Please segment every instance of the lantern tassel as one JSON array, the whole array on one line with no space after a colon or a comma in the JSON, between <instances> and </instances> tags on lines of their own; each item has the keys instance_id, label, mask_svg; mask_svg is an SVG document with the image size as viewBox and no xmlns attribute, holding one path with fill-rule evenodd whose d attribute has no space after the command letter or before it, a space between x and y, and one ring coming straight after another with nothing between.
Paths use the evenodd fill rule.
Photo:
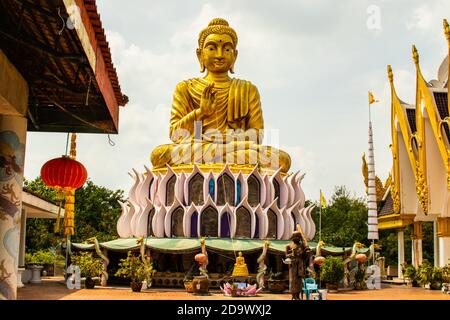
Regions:
<instances>
[{"instance_id":1,"label":"lantern tassel","mask_svg":"<svg viewBox=\"0 0 450 320\"><path fill-rule=\"evenodd\" d=\"M74 235L74 215L75 193L75 189L71 189L67 192L66 196L65 209L64 234L67 235Z\"/></svg>"}]
</instances>

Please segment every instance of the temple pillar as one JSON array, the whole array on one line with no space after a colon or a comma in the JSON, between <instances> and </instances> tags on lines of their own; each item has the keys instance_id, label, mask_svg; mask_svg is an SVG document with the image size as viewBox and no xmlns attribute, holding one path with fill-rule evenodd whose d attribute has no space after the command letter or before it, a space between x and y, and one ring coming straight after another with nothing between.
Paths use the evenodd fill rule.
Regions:
<instances>
[{"instance_id":1,"label":"temple pillar","mask_svg":"<svg viewBox=\"0 0 450 320\"><path fill-rule=\"evenodd\" d=\"M25 270L25 251L26 229L27 214L25 209L22 209L22 211L20 223L20 236L18 265L17 286L19 289L25 285L22 282L22 274Z\"/></svg>"},{"instance_id":2,"label":"temple pillar","mask_svg":"<svg viewBox=\"0 0 450 320\"><path fill-rule=\"evenodd\" d=\"M439 244L438 229L438 225L437 220L434 220L433 223L433 241L434 259L434 266L439 266Z\"/></svg>"},{"instance_id":3,"label":"temple pillar","mask_svg":"<svg viewBox=\"0 0 450 320\"><path fill-rule=\"evenodd\" d=\"M450 263L450 217L443 217L437 219L437 224L438 230L437 235L439 239L439 245L438 243L439 251L439 267L442 267Z\"/></svg>"},{"instance_id":4,"label":"temple pillar","mask_svg":"<svg viewBox=\"0 0 450 320\"><path fill-rule=\"evenodd\" d=\"M404 233L403 229L401 229L397 232L398 244L398 278L402 279L403 277L402 269L402 265L405 261L405 257L404 238Z\"/></svg>"},{"instance_id":5,"label":"temple pillar","mask_svg":"<svg viewBox=\"0 0 450 320\"><path fill-rule=\"evenodd\" d=\"M0 299L17 299L17 280L19 244L19 224L21 219L23 171L27 125L26 113L28 106L28 84L2 50L0 50L0 157L0 188L1 192L0 221Z\"/></svg>"},{"instance_id":6,"label":"temple pillar","mask_svg":"<svg viewBox=\"0 0 450 320\"><path fill-rule=\"evenodd\" d=\"M27 119L19 116L4 115L0 115L0 159L2 159L0 166L0 185L2 205L0 207L0 299L17 299L17 284L18 258L20 239L20 227L22 203L23 168L25 153L25 145L27 125Z\"/></svg>"},{"instance_id":7,"label":"temple pillar","mask_svg":"<svg viewBox=\"0 0 450 320\"><path fill-rule=\"evenodd\" d=\"M417 268L418 266L422 264L422 240L423 238L422 223L421 221L417 221L413 223L413 231L411 235L412 243L412 265Z\"/></svg>"}]
</instances>

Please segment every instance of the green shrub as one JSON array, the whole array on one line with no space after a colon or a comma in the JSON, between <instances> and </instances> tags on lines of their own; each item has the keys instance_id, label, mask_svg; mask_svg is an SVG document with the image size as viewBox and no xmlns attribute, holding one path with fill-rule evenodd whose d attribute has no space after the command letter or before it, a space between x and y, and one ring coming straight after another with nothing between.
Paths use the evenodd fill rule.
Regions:
<instances>
[{"instance_id":1,"label":"green shrub","mask_svg":"<svg viewBox=\"0 0 450 320\"><path fill-rule=\"evenodd\" d=\"M431 283L431 288L436 290L440 290L442 286L443 280L443 275L442 268L436 267L434 267L432 272Z\"/></svg>"},{"instance_id":2,"label":"green shrub","mask_svg":"<svg viewBox=\"0 0 450 320\"><path fill-rule=\"evenodd\" d=\"M414 280L416 276L416 269L411 265L406 265L405 268L405 270L403 274L405 278L410 278L408 279Z\"/></svg>"},{"instance_id":3,"label":"green shrub","mask_svg":"<svg viewBox=\"0 0 450 320\"><path fill-rule=\"evenodd\" d=\"M442 272L442 279L443 283L450 283L450 264L448 264L441 268Z\"/></svg>"},{"instance_id":4,"label":"green shrub","mask_svg":"<svg viewBox=\"0 0 450 320\"><path fill-rule=\"evenodd\" d=\"M150 287L152 283L152 278L156 271L151 263L149 264L144 264L140 257L134 256L132 252L128 250L128 254L126 259L121 259L119 264L119 268L115 275L119 277L128 278L133 282L141 282L147 280L148 287Z\"/></svg>"},{"instance_id":5,"label":"green shrub","mask_svg":"<svg viewBox=\"0 0 450 320\"><path fill-rule=\"evenodd\" d=\"M321 280L331 284L338 284L344 277L344 266L342 258L338 257L328 256L323 264L322 263L320 277Z\"/></svg>"},{"instance_id":6,"label":"green shrub","mask_svg":"<svg viewBox=\"0 0 450 320\"><path fill-rule=\"evenodd\" d=\"M73 264L77 265L80 269L81 277L99 277L103 269L103 266L100 259L94 258L92 252L80 252L79 254L71 256L72 265Z\"/></svg>"},{"instance_id":7,"label":"green shrub","mask_svg":"<svg viewBox=\"0 0 450 320\"><path fill-rule=\"evenodd\" d=\"M424 286L428 284L431 284L432 280L433 271L433 267L429 261L425 259L422 264L418 267L416 275L416 279L418 283L422 286Z\"/></svg>"},{"instance_id":8,"label":"green shrub","mask_svg":"<svg viewBox=\"0 0 450 320\"><path fill-rule=\"evenodd\" d=\"M30 253L26 253L25 256L25 263L28 265L36 265L53 264L55 263L57 256L55 252L49 249L45 250L39 250L32 254Z\"/></svg>"}]
</instances>

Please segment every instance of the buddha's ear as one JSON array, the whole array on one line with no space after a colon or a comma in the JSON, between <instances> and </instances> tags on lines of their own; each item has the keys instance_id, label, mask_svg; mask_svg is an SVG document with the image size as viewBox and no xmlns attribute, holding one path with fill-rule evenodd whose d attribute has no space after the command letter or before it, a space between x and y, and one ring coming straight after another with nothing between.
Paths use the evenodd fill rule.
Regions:
<instances>
[{"instance_id":1,"label":"buddha's ear","mask_svg":"<svg viewBox=\"0 0 450 320\"><path fill-rule=\"evenodd\" d=\"M234 74L234 65L237 58L238 52L236 49L234 52L234 60L230 68L230 73L233 74Z\"/></svg>"},{"instance_id":2,"label":"buddha's ear","mask_svg":"<svg viewBox=\"0 0 450 320\"><path fill-rule=\"evenodd\" d=\"M198 48L196 50L197 57L199 61L200 65L200 71L202 74L205 70L205 66L202 58L202 49Z\"/></svg>"}]
</instances>

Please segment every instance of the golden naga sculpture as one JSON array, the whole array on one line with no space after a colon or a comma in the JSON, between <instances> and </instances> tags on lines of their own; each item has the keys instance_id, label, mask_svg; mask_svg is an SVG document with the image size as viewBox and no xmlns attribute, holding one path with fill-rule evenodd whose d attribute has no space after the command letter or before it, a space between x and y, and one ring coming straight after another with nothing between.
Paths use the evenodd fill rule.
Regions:
<instances>
[{"instance_id":1,"label":"golden naga sculpture","mask_svg":"<svg viewBox=\"0 0 450 320\"><path fill-rule=\"evenodd\" d=\"M237 257L236 260L232 274L233 277L248 277L249 275L248 269L243 256L242 257L242 252L239 252Z\"/></svg>"},{"instance_id":2,"label":"golden naga sculpture","mask_svg":"<svg viewBox=\"0 0 450 320\"><path fill-rule=\"evenodd\" d=\"M375 181L377 197L377 203L379 203L383 198L386 191L391 184L392 177L390 173L383 186L383 184L378 176L375 177ZM368 191L368 168L365 156L365 153L363 153L362 160L362 173L364 178L364 182L366 187L366 194Z\"/></svg>"},{"instance_id":3,"label":"golden naga sculpture","mask_svg":"<svg viewBox=\"0 0 450 320\"><path fill-rule=\"evenodd\" d=\"M280 168L285 173L290 169L291 160L287 153L273 147L260 145L263 135L264 124L259 93L256 87L251 82L235 78L230 78L229 73L234 73L234 66L238 52L236 48L238 40L236 32L231 28L226 20L217 17L209 23L208 27L200 32L198 42L197 57L200 63L201 72L207 71L206 76L182 81L175 88L171 112L170 129L170 137L173 143L158 146L152 151L151 161L155 169L164 167L168 165L173 166L184 164L221 163L251 165L257 165L261 168L276 170Z\"/></svg>"}]
</instances>

